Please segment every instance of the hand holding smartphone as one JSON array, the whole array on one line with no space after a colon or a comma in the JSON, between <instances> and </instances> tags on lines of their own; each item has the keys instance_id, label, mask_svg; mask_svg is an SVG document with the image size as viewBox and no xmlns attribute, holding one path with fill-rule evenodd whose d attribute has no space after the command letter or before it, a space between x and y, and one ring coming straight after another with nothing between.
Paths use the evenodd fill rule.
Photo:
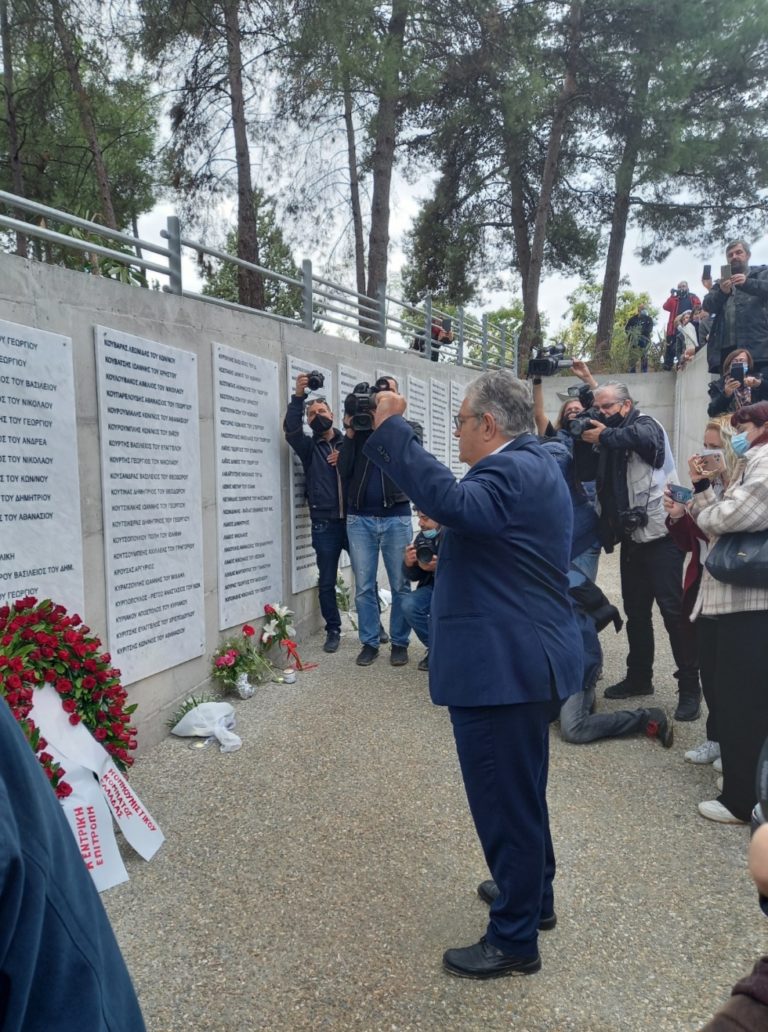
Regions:
<instances>
[{"instance_id":1,"label":"hand holding smartphone","mask_svg":"<svg viewBox=\"0 0 768 1032\"><path fill-rule=\"evenodd\" d=\"M667 490L669 494L674 501L684 505L688 503L693 498L693 491L689 488L679 485L668 483L667 486Z\"/></svg>"},{"instance_id":2,"label":"hand holding smartphone","mask_svg":"<svg viewBox=\"0 0 768 1032\"><path fill-rule=\"evenodd\" d=\"M696 457L696 465L700 473L708 478L719 474L725 471L724 455L722 451L718 449L703 449Z\"/></svg>"}]
</instances>

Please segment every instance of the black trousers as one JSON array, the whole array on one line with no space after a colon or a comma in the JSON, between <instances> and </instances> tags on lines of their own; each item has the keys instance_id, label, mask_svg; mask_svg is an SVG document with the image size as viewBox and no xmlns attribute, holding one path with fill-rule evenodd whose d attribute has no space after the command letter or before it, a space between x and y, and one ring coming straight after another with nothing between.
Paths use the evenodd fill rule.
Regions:
<instances>
[{"instance_id":1,"label":"black trousers","mask_svg":"<svg viewBox=\"0 0 768 1032\"><path fill-rule=\"evenodd\" d=\"M699 664L702 691L707 708L706 732L707 740L715 742L720 742L718 727L718 709L719 701L715 690L714 677L716 649L716 618L700 616L693 625L696 633Z\"/></svg>"},{"instance_id":2,"label":"black trousers","mask_svg":"<svg viewBox=\"0 0 768 1032\"><path fill-rule=\"evenodd\" d=\"M716 708L716 733L721 749L724 785L718 800L739 819L749 821L756 799L755 780L756 766L761 748L768 734L768 692L766 688L766 671L768 667L768 611L725 614L706 621L708 631L706 647L701 655L702 667L708 667L706 682L711 678L713 701Z\"/></svg>"},{"instance_id":3,"label":"black trousers","mask_svg":"<svg viewBox=\"0 0 768 1032\"><path fill-rule=\"evenodd\" d=\"M698 663L694 636L684 631L682 607L682 577L684 554L669 536L665 536L649 542L638 544L630 540L621 543L620 566L622 597L626 618L626 629L628 642L627 679L634 687L651 687L654 653L654 636L652 618L653 602L657 603L663 619L677 668L675 675L678 681L680 693L699 695Z\"/></svg>"}]
</instances>

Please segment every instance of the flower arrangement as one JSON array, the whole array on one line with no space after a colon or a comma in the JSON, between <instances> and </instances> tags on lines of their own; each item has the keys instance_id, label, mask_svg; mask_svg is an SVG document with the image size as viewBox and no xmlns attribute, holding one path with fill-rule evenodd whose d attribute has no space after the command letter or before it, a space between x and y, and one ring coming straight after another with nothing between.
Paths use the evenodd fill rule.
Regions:
<instances>
[{"instance_id":1,"label":"flower arrangement","mask_svg":"<svg viewBox=\"0 0 768 1032\"><path fill-rule=\"evenodd\" d=\"M68 615L65 607L48 600L39 601L31 596L0 607L0 694L4 696L38 758L58 797L63 798L71 794L71 787L63 780L65 772L46 750L47 744L29 716L33 704L35 688L47 682L55 688L72 725L83 723L105 748L121 771L126 772L133 762L132 752L136 747L136 729L130 725L130 717L137 705L126 705L127 695L120 682L120 670L111 665L111 654L100 651L102 643L82 621L78 614Z\"/></svg>"},{"instance_id":2,"label":"flower arrangement","mask_svg":"<svg viewBox=\"0 0 768 1032\"><path fill-rule=\"evenodd\" d=\"M227 640L216 649L213 655L213 677L227 689L234 688L241 677L252 678L258 681L268 679L274 672L273 667L262 653L260 647L255 644L256 634L255 627L245 623L239 635Z\"/></svg>"},{"instance_id":3,"label":"flower arrangement","mask_svg":"<svg viewBox=\"0 0 768 1032\"><path fill-rule=\"evenodd\" d=\"M262 629L261 636L261 643L265 650L269 649L273 645L287 639L292 639L296 632L291 620L293 613L286 606L267 604L264 607L264 615L268 618Z\"/></svg>"}]
</instances>

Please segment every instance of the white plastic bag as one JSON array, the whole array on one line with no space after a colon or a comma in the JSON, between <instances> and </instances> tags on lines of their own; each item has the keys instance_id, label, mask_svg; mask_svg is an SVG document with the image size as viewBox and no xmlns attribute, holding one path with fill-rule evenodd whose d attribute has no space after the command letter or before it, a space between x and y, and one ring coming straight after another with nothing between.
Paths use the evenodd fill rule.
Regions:
<instances>
[{"instance_id":1,"label":"white plastic bag","mask_svg":"<svg viewBox=\"0 0 768 1032\"><path fill-rule=\"evenodd\" d=\"M241 739L230 730L235 726L235 713L231 704L224 702L204 702L186 712L172 730L173 734L183 737L204 737L215 736L219 742L221 751L226 753L235 751L241 747Z\"/></svg>"}]
</instances>

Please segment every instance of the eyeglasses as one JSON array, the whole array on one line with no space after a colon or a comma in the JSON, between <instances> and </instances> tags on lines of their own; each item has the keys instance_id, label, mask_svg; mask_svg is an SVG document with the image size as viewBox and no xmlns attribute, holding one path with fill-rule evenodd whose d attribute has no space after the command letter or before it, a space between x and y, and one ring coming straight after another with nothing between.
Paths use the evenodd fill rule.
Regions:
<instances>
[{"instance_id":1,"label":"eyeglasses","mask_svg":"<svg viewBox=\"0 0 768 1032\"><path fill-rule=\"evenodd\" d=\"M474 414L470 414L472 415L464 416L456 415L452 417L456 430L461 430L463 424L472 418L479 419L483 417Z\"/></svg>"}]
</instances>

